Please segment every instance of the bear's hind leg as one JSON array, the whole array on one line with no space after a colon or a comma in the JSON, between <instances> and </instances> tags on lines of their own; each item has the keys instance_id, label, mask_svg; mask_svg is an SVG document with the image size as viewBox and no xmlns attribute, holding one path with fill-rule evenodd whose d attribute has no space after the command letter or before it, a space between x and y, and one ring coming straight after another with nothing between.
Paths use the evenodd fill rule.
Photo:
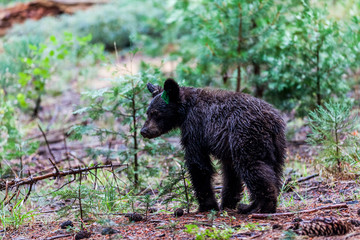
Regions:
<instances>
[{"instance_id":1,"label":"bear's hind leg","mask_svg":"<svg viewBox=\"0 0 360 240\"><path fill-rule=\"evenodd\" d=\"M235 209L238 203L241 199L243 190L243 183L238 173L236 173L235 169L231 163L226 162L224 163L223 164L223 181L222 196L221 209L225 209L227 208L231 209Z\"/></svg>"},{"instance_id":2,"label":"bear's hind leg","mask_svg":"<svg viewBox=\"0 0 360 240\"><path fill-rule=\"evenodd\" d=\"M244 214L250 214L255 212L266 213L275 213L277 205L277 199L279 192L279 181L278 177L272 167L262 162L253 162L242 169L242 175L246 185L250 192L250 195L252 202L250 205L240 205L237 212Z\"/></svg>"}]
</instances>

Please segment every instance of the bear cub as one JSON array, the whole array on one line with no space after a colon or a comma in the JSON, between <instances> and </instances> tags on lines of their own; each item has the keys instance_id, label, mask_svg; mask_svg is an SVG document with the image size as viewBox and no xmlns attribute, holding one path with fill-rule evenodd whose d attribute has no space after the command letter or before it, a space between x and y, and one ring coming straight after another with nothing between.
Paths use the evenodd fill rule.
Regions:
<instances>
[{"instance_id":1,"label":"bear cub","mask_svg":"<svg viewBox=\"0 0 360 240\"><path fill-rule=\"evenodd\" d=\"M146 138L155 138L175 128L181 128L181 144L185 152L186 167L190 174L192 183L199 206L199 212L219 209L211 183L214 170L211 162L210 155L219 160L222 165L223 181L222 196L220 209L234 209L238 206L238 213L247 214L256 212L265 213L271 213L276 212L277 200L282 182L282 172L285 155L285 124L279 113L269 104L264 101L243 93L237 93L229 91L203 89L188 87L181 87L172 79L167 79L164 84L164 88L148 83L147 88L152 94L153 98L147 111L147 119L141 131L141 135ZM244 187L244 183L250 191L251 205L240 204Z\"/></svg>"}]
</instances>

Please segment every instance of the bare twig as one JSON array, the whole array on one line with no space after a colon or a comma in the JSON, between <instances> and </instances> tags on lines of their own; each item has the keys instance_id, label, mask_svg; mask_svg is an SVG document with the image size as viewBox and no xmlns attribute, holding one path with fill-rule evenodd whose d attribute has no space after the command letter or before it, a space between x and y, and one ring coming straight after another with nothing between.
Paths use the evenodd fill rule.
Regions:
<instances>
[{"instance_id":1,"label":"bare twig","mask_svg":"<svg viewBox=\"0 0 360 240\"><path fill-rule=\"evenodd\" d=\"M184 167L181 167L181 171L184 187L185 192L187 207L187 213L191 212L190 211L190 205L188 193L188 190L186 182L185 172L183 168Z\"/></svg>"},{"instance_id":2,"label":"bare twig","mask_svg":"<svg viewBox=\"0 0 360 240\"><path fill-rule=\"evenodd\" d=\"M78 195L80 215L81 225L81 230L85 229L84 228L83 223L83 211L82 207L81 194L81 187L82 173L80 172L79 182Z\"/></svg>"},{"instance_id":3,"label":"bare twig","mask_svg":"<svg viewBox=\"0 0 360 240\"><path fill-rule=\"evenodd\" d=\"M38 181L54 177L61 177L74 174L85 172L96 169L108 168L117 167L128 166L125 164L113 164L111 165L105 165L89 167L82 168L76 169L71 169L57 172L49 173L47 174L34 177L29 177L20 179L16 179L12 180L7 183L8 188L21 186L22 185L29 184L33 184L37 182ZM0 181L0 191L5 190L6 188L6 182L4 185L4 181Z\"/></svg>"},{"instance_id":4,"label":"bare twig","mask_svg":"<svg viewBox=\"0 0 360 240\"><path fill-rule=\"evenodd\" d=\"M4 201L4 205L10 204L8 203L11 202L12 199L16 196L19 191L19 187L17 187L13 195L6 201L4 199L3 203Z\"/></svg>"},{"instance_id":5,"label":"bare twig","mask_svg":"<svg viewBox=\"0 0 360 240\"><path fill-rule=\"evenodd\" d=\"M250 216L251 218L262 219L271 219L274 217L292 216L298 214L310 213L326 209L333 209L348 208L347 204L343 203L339 204L335 204L333 205L321 206L316 208L304 210L293 212L276 213L270 214L263 214L259 213L251 214Z\"/></svg>"},{"instance_id":6,"label":"bare twig","mask_svg":"<svg viewBox=\"0 0 360 240\"><path fill-rule=\"evenodd\" d=\"M70 158L69 155L69 151L67 146L66 135L64 131L63 135L64 137L63 139L65 151L66 159L69 165L69 168L71 168Z\"/></svg>"},{"instance_id":7,"label":"bare twig","mask_svg":"<svg viewBox=\"0 0 360 240\"><path fill-rule=\"evenodd\" d=\"M56 159L51 149L48 141L46 135L40 125L39 123L38 126L38 127L42 134L46 143L48 149L50 154L51 155L53 160L56 162ZM59 173L59 169L58 169L53 161L49 158L50 163L52 164L55 169L57 173Z\"/></svg>"},{"instance_id":8,"label":"bare twig","mask_svg":"<svg viewBox=\"0 0 360 240\"><path fill-rule=\"evenodd\" d=\"M10 182L6 181L5 186L5 191L6 189L5 194L5 196L3 201L2 202L6 201L8 196L8 183Z\"/></svg>"},{"instance_id":9,"label":"bare twig","mask_svg":"<svg viewBox=\"0 0 360 240\"><path fill-rule=\"evenodd\" d=\"M314 174L312 175L311 175L304 177L299 178L294 182L298 183L307 181L320 175L318 174Z\"/></svg>"},{"instance_id":10,"label":"bare twig","mask_svg":"<svg viewBox=\"0 0 360 240\"><path fill-rule=\"evenodd\" d=\"M352 233L351 233L345 236L344 239L344 240L351 239L356 239L353 237L358 236L360 235L360 231Z\"/></svg>"},{"instance_id":11,"label":"bare twig","mask_svg":"<svg viewBox=\"0 0 360 240\"><path fill-rule=\"evenodd\" d=\"M25 197L23 202L25 203L27 200L31 192L33 184L30 184L29 189Z\"/></svg>"},{"instance_id":12,"label":"bare twig","mask_svg":"<svg viewBox=\"0 0 360 240\"><path fill-rule=\"evenodd\" d=\"M52 240L62 238L69 237L73 235L71 234L61 234L63 235L59 235L47 238L44 240Z\"/></svg>"}]
</instances>

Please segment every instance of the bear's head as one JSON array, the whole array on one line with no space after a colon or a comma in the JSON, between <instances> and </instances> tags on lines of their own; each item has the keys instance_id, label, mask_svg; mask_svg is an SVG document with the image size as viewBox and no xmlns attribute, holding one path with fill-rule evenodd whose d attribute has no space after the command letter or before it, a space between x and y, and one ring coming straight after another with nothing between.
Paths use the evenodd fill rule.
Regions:
<instances>
[{"instance_id":1,"label":"bear's head","mask_svg":"<svg viewBox=\"0 0 360 240\"><path fill-rule=\"evenodd\" d=\"M179 114L180 100L180 88L178 84L172 79L167 79L164 84L163 90L160 86L155 86L149 82L147 85L148 90L152 93L153 99L151 102L147 111L147 119L144 125L141 130L141 135L146 138L154 138L166 133L175 128L179 126L179 122L180 118Z\"/></svg>"}]
</instances>

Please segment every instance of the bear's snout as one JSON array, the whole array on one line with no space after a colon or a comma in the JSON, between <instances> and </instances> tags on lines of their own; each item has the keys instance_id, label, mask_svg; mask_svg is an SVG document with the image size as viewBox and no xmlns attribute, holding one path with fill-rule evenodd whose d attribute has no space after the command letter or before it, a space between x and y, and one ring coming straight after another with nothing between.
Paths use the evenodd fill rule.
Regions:
<instances>
[{"instance_id":1,"label":"bear's snout","mask_svg":"<svg viewBox=\"0 0 360 240\"><path fill-rule=\"evenodd\" d=\"M150 138L150 135L147 127L143 127L140 132L142 136L146 138Z\"/></svg>"},{"instance_id":2,"label":"bear's snout","mask_svg":"<svg viewBox=\"0 0 360 240\"><path fill-rule=\"evenodd\" d=\"M146 138L150 139L155 138L161 135L161 133L158 129L144 126L141 130L140 133L144 138Z\"/></svg>"}]
</instances>

